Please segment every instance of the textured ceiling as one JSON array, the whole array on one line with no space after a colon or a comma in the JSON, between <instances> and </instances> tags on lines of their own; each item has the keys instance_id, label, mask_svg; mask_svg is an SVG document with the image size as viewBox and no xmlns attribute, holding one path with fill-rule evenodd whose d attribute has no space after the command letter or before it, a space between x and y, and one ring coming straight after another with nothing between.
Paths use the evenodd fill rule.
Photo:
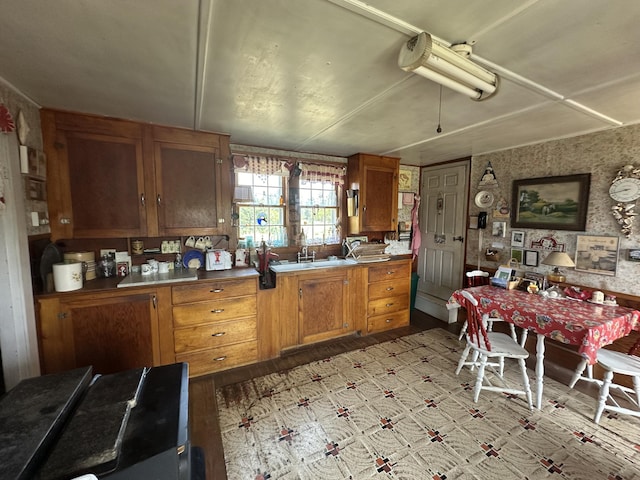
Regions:
<instances>
[{"instance_id":1,"label":"textured ceiling","mask_svg":"<svg viewBox=\"0 0 640 480\"><path fill-rule=\"evenodd\" d=\"M41 106L231 134L231 143L342 156L363 152L400 156L404 164L423 165L640 122L640 44L637 31L640 3L627 0L544 0L521 2L510 0L367 0L179 0L55 0L0 0L0 78ZM444 87L439 110L440 85L397 68L397 58L402 44L419 31L426 31L446 43L473 42L473 60L500 75L500 91L486 101L475 102ZM439 115L443 132L436 134Z\"/></svg>"}]
</instances>

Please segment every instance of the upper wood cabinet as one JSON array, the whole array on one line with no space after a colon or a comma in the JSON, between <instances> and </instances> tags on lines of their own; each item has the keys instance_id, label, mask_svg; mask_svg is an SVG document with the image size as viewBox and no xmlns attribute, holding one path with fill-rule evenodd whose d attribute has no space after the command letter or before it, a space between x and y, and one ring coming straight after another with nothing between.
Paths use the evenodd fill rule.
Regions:
<instances>
[{"instance_id":1,"label":"upper wood cabinet","mask_svg":"<svg viewBox=\"0 0 640 480\"><path fill-rule=\"evenodd\" d=\"M361 153L349 157L347 173L349 189L358 190L357 205L354 216L348 216L348 234L358 234L364 232L376 232L395 231L397 227L397 200L398 188L399 158L379 156Z\"/></svg>"},{"instance_id":2,"label":"upper wood cabinet","mask_svg":"<svg viewBox=\"0 0 640 480\"><path fill-rule=\"evenodd\" d=\"M228 136L64 112L44 109L41 113L44 146L48 161L48 201L52 239L69 238L149 237L158 236L202 234L225 234L230 225L230 181L223 172L229 172L229 140Z\"/></svg>"},{"instance_id":3,"label":"upper wood cabinet","mask_svg":"<svg viewBox=\"0 0 640 480\"><path fill-rule=\"evenodd\" d=\"M229 172L228 161L228 138L220 135L154 126L152 130L153 153L155 174L155 208L158 232L160 236L202 234L217 234L226 233L227 223L224 215L230 215L231 209L228 181L223 183L224 172Z\"/></svg>"}]
</instances>

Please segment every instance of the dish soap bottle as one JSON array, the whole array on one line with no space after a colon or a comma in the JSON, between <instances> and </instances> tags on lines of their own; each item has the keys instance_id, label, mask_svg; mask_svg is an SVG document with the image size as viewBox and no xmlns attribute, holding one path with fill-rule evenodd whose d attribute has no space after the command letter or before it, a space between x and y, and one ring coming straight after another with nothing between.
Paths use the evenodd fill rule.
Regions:
<instances>
[{"instance_id":1,"label":"dish soap bottle","mask_svg":"<svg viewBox=\"0 0 640 480\"><path fill-rule=\"evenodd\" d=\"M180 253L178 251L175 258L174 269L178 270L183 268L182 260L182 257Z\"/></svg>"}]
</instances>

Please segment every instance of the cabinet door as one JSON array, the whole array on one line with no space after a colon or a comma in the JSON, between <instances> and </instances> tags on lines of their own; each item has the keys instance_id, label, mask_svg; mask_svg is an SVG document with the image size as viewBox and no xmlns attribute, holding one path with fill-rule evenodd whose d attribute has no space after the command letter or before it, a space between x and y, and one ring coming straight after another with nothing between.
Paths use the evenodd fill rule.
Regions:
<instances>
[{"instance_id":1,"label":"cabinet door","mask_svg":"<svg viewBox=\"0 0 640 480\"><path fill-rule=\"evenodd\" d=\"M218 226L218 207L220 194L219 149L210 147L194 145L184 145L161 142L155 142L155 163L157 183L157 204L159 233L164 235L183 234L216 233Z\"/></svg>"},{"instance_id":2,"label":"cabinet door","mask_svg":"<svg viewBox=\"0 0 640 480\"><path fill-rule=\"evenodd\" d=\"M334 337L354 330L354 326L350 324L348 313L348 276L346 272L341 273L337 272L318 278L300 279L298 283L298 313L300 344L309 343Z\"/></svg>"},{"instance_id":3,"label":"cabinet door","mask_svg":"<svg viewBox=\"0 0 640 480\"><path fill-rule=\"evenodd\" d=\"M41 303L40 326L40 337L41 361L43 373L50 373L89 365L93 366L94 373L107 374L139 367L148 367L160 364L158 332L158 317L156 307L156 295L150 292L116 297L67 299L61 298L57 302ZM57 307L55 311L41 311L48 307Z\"/></svg>"},{"instance_id":4,"label":"cabinet door","mask_svg":"<svg viewBox=\"0 0 640 480\"><path fill-rule=\"evenodd\" d=\"M146 232L146 213L145 209L142 143L140 139L133 139L104 135L70 132L59 132L60 144L66 148L66 170L68 175L71 212L70 217L73 238L91 238L144 236Z\"/></svg>"},{"instance_id":5,"label":"cabinet door","mask_svg":"<svg viewBox=\"0 0 640 480\"><path fill-rule=\"evenodd\" d=\"M144 203L144 154L141 124L129 121L43 109L41 113L43 144L47 159L47 200L51 226L51 239L70 238L120 238L147 235L147 210Z\"/></svg>"},{"instance_id":6,"label":"cabinet door","mask_svg":"<svg viewBox=\"0 0 640 480\"><path fill-rule=\"evenodd\" d=\"M348 158L348 183L351 189L357 190L357 208L348 219L348 234L357 234L371 232L395 231L397 227L397 202L398 184L399 158L391 157L385 157L360 153Z\"/></svg>"},{"instance_id":7,"label":"cabinet door","mask_svg":"<svg viewBox=\"0 0 640 480\"><path fill-rule=\"evenodd\" d=\"M393 231L396 229L397 207L397 168L368 162L364 162L362 176L363 185L361 188L363 210L362 223L362 231Z\"/></svg>"}]
</instances>

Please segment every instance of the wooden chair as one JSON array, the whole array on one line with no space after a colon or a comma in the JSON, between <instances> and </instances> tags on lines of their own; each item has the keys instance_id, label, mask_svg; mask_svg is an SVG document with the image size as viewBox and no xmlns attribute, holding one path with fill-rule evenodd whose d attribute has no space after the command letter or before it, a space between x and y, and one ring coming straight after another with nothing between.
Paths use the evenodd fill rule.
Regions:
<instances>
[{"instance_id":1,"label":"wooden chair","mask_svg":"<svg viewBox=\"0 0 640 480\"><path fill-rule=\"evenodd\" d=\"M602 413L607 410L629 415L640 417L640 356L640 337L627 353L601 348L597 354L597 362L604 370L603 380L593 378L593 369L584 359L580 362L569 385L570 389L574 387L578 380L583 380L595 383L600 386L594 422L599 423ZM633 389L613 382L614 374L632 377ZM620 393L627 406L622 406L611 394L612 389ZM586 366L588 376L582 376Z\"/></svg>"},{"instance_id":2,"label":"wooden chair","mask_svg":"<svg viewBox=\"0 0 640 480\"><path fill-rule=\"evenodd\" d=\"M489 285L490 283L489 273L481 270L474 270L472 271L466 272L466 286L471 287L485 285ZM501 322L503 319L493 318L488 318L487 329L488 331L492 331L494 322ZM466 319L459 334L459 340L462 340L466 332L468 324ZM513 324L509 324L512 338L517 339L515 328Z\"/></svg>"},{"instance_id":3,"label":"wooden chair","mask_svg":"<svg viewBox=\"0 0 640 480\"><path fill-rule=\"evenodd\" d=\"M465 307L467 311L468 325L468 332L466 336L467 345L464 350L455 373L458 375L464 365L473 365L478 367L476 382L474 389L474 402L478 401L481 390L485 390L515 394L524 394L527 399L529 409L533 411L531 390L525 362L529 355L528 351L518 344L517 340L504 333L488 332L485 326L486 316L481 316L478 310L478 302L469 291L463 290L462 294L465 299ZM504 358L517 360L522 376L523 389L510 388L503 379ZM485 371L488 366L503 384L500 386L492 384L485 375ZM477 360L466 362L468 356L472 349ZM496 360L496 363L488 363L489 359ZM494 366L499 366L501 371L496 371Z\"/></svg>"}]
</instances>

